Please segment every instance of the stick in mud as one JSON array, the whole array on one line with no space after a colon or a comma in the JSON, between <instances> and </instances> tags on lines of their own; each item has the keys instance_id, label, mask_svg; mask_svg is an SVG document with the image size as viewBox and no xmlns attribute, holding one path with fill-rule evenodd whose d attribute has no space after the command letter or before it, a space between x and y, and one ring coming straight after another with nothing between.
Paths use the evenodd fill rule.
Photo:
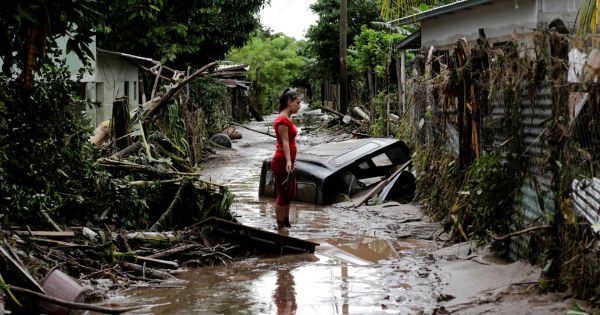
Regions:
<instances>
[{"instance_id":1,"label":"stick in mud","mask_svg":"<svg viewBox=\"0 0 600 315\"><path fill-rule=\"evenodd\" d=\"M7 287L15 292L35 297L43 300L50 303L75 309L87 310L111 314L119 314L131 311L141 309L147 306L138 306L118 308L112 308L91 304L70 302L40 293L16 286L8 285Z\"/></svg>"}]
</instances>

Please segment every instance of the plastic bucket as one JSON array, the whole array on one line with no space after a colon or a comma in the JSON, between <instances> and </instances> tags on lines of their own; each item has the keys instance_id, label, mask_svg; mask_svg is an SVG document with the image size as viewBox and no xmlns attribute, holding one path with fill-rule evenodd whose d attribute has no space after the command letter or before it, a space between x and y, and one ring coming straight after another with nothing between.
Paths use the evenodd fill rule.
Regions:
<instances>
[{"instance_id":1,"label":"plastic bucket","mask_svg":"<svg viewBox=\"0 0 600 315\"><path fill-rule=\"evenodd\" d=\"M80 303L84 302L90 291L81 286L69 276L55 267L49 271L40 284L48 296L49 296L71 302ZM50 315L68 315L76 313L82 310L72 309L40 300L38 304L41 313L44 313Z\"/></svg>"}]
</instances>

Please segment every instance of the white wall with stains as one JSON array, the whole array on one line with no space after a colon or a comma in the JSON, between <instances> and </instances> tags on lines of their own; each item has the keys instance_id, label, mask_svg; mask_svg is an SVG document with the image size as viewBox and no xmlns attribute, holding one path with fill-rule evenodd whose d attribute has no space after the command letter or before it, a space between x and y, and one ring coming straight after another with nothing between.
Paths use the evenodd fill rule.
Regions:
<instances>
[{"instance_id":1,"label":"white wall with stains","mask_svg":"<svg viewBox=\"0 0 600 315\"><path fill-rule=\"evenodd\" d=\"M421 23L421 36L422 48L426 49L431 46L440 47L447 47L452 45L460 38L465 38L469 41L475 40L479 37L478 29L483 28L488 39L508 40L514 34L529 33L546 25L556 18L561 18L568 29L573 30L576 16L581 0L498 0L489 4L485 4L424 20Z\"/></svg>"}]
</instances>

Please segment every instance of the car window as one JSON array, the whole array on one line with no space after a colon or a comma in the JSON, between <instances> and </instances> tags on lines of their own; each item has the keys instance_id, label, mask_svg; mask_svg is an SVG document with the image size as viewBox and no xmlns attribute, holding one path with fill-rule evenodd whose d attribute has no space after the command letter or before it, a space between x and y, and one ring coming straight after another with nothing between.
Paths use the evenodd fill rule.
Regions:
<instances>
[{"instance_id":1,"label":"car window","mask_svg":"<svg viewBox=\"0 0 600 315\"><path fill-rule=\"evenodd\" d=\"M387 153L382 153L372 158L372 160L373 164L378 167L388 166L393 165L393 163L390 159L386 154Z\"/></svg>"}]
</instances>

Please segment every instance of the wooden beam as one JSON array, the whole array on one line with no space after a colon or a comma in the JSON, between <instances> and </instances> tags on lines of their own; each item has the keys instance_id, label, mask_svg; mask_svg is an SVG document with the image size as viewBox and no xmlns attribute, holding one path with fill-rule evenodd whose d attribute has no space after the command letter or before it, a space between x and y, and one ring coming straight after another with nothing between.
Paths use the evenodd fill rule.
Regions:
<instances>
[{"instance_id":1,"label":"wooden beam","mask_svg":"<svg viewBox=\"0 0 600 315\"><path fill-rule=\"evenodd\" d=\"M22 231L12 231L12 233L19 235L33 236L42 237L61 238L65 238L74 237L75 233L71 231L24 231L20 230Z\"/></svg>"}]
</instances>

